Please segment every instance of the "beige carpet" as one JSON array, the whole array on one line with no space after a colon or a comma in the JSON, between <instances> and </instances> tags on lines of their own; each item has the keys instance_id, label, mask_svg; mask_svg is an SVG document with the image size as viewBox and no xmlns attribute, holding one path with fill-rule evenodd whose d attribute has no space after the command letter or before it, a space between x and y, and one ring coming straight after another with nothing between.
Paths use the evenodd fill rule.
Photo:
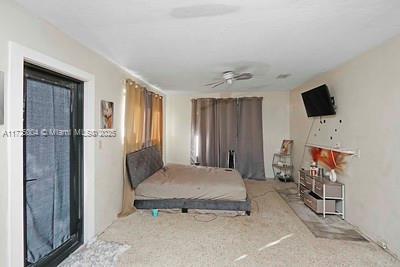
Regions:
<instances>
[{"instance_id":1,"label":"beige carpet","mask_svg":"<svg viewBox=\"0 0 400 267\"><path fill-rule=\"evenodd\" d=\"M132 247L120 256L118 264L122 266L325 266L400 266L399 262L373 243L323 239L315 237L295 214L282 198L274 190L275 182L260 182L252 181L246 183L250 196L254 199L252 212L251 216L228 217L224 216L207 215L160 213L159 218L153 218L149 212L138 212L126 218L119 219L102 234L101 239L127 244Z\"/></svg>"}]
</instances>

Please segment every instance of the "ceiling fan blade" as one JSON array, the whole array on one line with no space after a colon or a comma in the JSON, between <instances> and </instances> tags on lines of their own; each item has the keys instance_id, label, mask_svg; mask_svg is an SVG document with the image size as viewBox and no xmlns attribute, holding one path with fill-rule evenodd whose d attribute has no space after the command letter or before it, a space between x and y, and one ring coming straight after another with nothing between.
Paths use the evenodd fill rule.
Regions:
<instances>
[{"instance_id":1,"label":"ceiling fan blade","mask_svg":"<svg viewBox=\"0 0 400 267\"><path fill-rule=\"evenodd\" d=\"M205 86L209 86L223 82L222 83L225 81L214 81L216 82L212 82L204 85Z\"/></svg>"},{"instance_id":2,"label":"ceiling fan blade","mask_svg":"<svg viewBox=\"0 0 400 267\"><path fill-rule=\"evenodd\" d=\"M235 78L233 79L238 80L245 80L250 79L254 76L250 73L242 73L233 77Z\"/></svg>"},{"instance_id":3,"label":"ceiling fan blade","mask_svg":"<svg viewBox=\"0 0 400 267\"><path fill-rule=\"evenodd\" d=\"M225 83L225 81L221 81L217 83L212 86L212 88L214 88Z\"/></svg>"}]
</instances>

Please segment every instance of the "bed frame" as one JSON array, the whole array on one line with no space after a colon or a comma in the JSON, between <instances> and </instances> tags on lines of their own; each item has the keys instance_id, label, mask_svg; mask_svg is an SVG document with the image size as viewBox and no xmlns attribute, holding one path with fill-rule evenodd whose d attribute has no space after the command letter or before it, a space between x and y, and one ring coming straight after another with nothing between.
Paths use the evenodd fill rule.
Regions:
<instances>
[{"instance_id":1,"label":"bed frame","mask_svg":"<svg viewBox=\"0 0 400 267\"><path fill-rule=\"evenodd\" d=\"M218 200L196 199L166 199L144 200L135 200L133 204L137 209L181 209L183 213L187 213L189 209L217 210L238 211L243 211L248 215L250 215L251 209L251 202L248 197L243 201ZM160 152L158 150L155 146L152 146L127 154L126 159L126 165L131 186L134 189L142 182L164 166L163 164Z\"/></svg>"},{"instance_id":2,"label":"bed frame","mask_svg":"<svg viewBox=\"0 0 400 267\"><path fill-rule=\"evenodd\" d=\"M134 206L138 209L181 209L182 213L187 213L189 209L217 210L236 211L244 211L249 217L251 213L251 202L249 198L244 201L238 201L216 200L209 200L177 199L167 199L145 200L134 200Z\"/></svg>"}]
</instances>

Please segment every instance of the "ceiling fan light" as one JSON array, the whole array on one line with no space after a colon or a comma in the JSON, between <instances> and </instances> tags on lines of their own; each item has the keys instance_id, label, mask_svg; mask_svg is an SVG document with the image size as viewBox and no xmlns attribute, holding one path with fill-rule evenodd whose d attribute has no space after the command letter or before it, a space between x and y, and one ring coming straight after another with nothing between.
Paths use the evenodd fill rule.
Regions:
<instances>
[{"instance_id":1,"label":"ceiling fan light","mask_svg":"<svg viewBox=\"0 0 400 267\"><path fill-rule=\"evenodd\" d=\"M234 73L231 71L227 71L223 73L223 78L226 80L233 79L234 77Z\"/></svg>"}]
</instances>

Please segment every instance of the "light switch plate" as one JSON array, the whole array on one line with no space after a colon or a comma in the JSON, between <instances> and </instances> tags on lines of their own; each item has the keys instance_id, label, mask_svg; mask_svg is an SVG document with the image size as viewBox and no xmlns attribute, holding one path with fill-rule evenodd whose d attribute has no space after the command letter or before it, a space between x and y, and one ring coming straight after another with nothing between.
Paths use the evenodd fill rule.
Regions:
<instances>
[{"instance_id":1,"label":"light switch plate","mask_svg":"<svg viewBox=\"0 0 400 267\"><path fill-rule=\"evenodd\" d=\"M4 72L1 72L0 70L0 125L3 125L4 123Z\"/></svg>"}]
</instances>

